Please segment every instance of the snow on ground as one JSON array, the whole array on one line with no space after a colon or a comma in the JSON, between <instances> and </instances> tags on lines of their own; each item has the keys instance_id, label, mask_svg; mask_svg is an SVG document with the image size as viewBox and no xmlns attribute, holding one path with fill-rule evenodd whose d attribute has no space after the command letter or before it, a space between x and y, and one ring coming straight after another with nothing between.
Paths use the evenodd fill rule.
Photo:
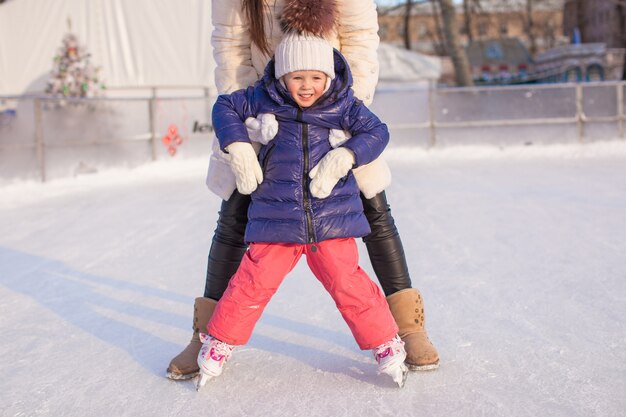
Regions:
<instances>
[{"instance_id":1,"label":"snow on ground","mask_svg":"<svg viewBox=\"0 0 626 417\"><path fill-rule=\"evenodd\" d=\"M219 204L204 188L205 159L159 162L131 170L114 170L41 184L22 182L0 188L0 415L9 416L402 416L620 416L626 406L626 143L618 141L585 145L515 148L463 147L438 150L389 149L388 156L395 179L387 194L405 245L414 284L422 291L426 302L427 328L442 357L438 371L411 374L402 391L377 372L370 352L360 352L329 297L301 261L269 305L248 345L237 349L224 374L197 393L192 382L172 382L163 377L168 362L189 339L193 299L202 294L205 263ZM363 267L371 273L364 247L360 244Z\"/></svg>"}]
</instances>

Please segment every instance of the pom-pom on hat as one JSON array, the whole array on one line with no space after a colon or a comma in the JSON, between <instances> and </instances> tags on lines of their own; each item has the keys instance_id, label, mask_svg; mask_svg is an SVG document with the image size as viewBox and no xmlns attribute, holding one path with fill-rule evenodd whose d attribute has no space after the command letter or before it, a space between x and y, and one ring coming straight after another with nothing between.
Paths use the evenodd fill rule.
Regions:
<instances>
[{"instance_id":1,"label":"pom-pom on hat","mask_svg":"<svg viewBox=\"0 0 626 417\"><path fill-rule=\"evenodd\" d=\"M323 72L332 80L335 76L333 47L323 38L330 35L335 28L338 14L335 0L286 0L280 19L281 28L284 34L283 38L277 47L275 53L275 76L278 80L287 73L302 70L315 70Z\"/></svg>"}]
</instances>

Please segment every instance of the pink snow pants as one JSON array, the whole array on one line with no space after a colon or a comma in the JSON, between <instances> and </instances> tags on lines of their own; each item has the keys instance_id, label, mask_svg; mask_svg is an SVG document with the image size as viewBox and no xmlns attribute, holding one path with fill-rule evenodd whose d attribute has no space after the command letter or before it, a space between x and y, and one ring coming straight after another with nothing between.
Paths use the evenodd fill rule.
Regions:
<instances>
[{"instance_id":1,"label":"pink snow pants","mask_svg":"<svg viewBox=\"0 0 626 417\"><path fill-rule=\"evenodd\" d=\"M356 243L353 238L329 240L313 244L271 243L252 243L245 254L239 268L230 281L228 287L218 304L207 327L208 333L220 340L232 345L247 344L257 320L285 277L295 266L304 253L310 269L331 295L360 348L364 350L374 348L392 339L398 333L398 328L391 314L386 301L379 288L358 265L358 253Z\"/></svg>"}]
</instances>

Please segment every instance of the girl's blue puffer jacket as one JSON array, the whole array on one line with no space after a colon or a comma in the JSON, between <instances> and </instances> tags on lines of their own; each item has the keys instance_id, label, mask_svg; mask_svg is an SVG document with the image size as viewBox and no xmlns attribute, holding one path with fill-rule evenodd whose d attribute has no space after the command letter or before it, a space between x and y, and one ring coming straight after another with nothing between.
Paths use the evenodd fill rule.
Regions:
<instances>
[{"instance_id":1,"label":"girl's blue puffer jacket","mask_svg":"<svg viewBox=\"0 0 626 417\"><path fill-rule=\"evenodd\" d=\"M381 154L389 139L388 128L361 101L354 97L351 89L352 79L349 68L343 56L336 49L334 53L335 76L328 91L311 107L303 109L298 106L281 83L274 78L274 60L270 61L265 71L264 77L253 86L230 94L219 96L213 108L213 125L222 150L235 141L250 142L243 120L264 113L275 114L279 127L278 132L274 139L262 148L259 154L259 161L263 170L263 181L252 195L252 202L248 211L248 221L245 237L246 242L272 242L313 243L335 238L366 236L371 231L364 215L358 188L352 172L340 180L328 198L320 199L313 197L309 190L309 172L332 149L328 138L330 129L348 130L353 136L343 146L353 151L356 160L355 167L371 162Z\"/></svg>"}]
</instances>

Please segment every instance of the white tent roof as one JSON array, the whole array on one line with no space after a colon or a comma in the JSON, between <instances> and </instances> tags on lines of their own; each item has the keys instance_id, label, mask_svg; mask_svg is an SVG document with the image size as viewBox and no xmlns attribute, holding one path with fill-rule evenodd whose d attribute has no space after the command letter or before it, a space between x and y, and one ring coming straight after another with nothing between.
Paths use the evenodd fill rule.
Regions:
<instances>
[{"instance_id":1,"label":"white tent roof","mask_svg":"<svg viewBox=\"0 0 626 417\"><path fill-rule=\"evenodd\" d=\"M68 17L71 21L72 31L91 54L91 63L102 68L101 75L107 86L192 85L212 85L214 64L210 46L211 21L210 0L56 0L52 1L34 0L19 0L0 4L0 94L20 94L32 91L42 91L53 65L53 59L62 42L63 35L68 31Z\"/></svg>"},{"instance_id":2,"label":"white tent roof","mask_svg":"<svg viewBox=\"0 0 626 417\"><path fill-rule=\"evenodd\" d=\"M442 69L441 61L439 58L425 55L414 51L406 50L390 44L385 43L381 43L378 50L378 56L380 64L380 82L400 82L415 81L436 80L440 77Z\"/></svg>"},{"instance_id":3,"label":"white tent roof","mask_svg":"<svg viewBox=\"0 0 626 417\"><path fill-rule=\"evenodd\" d=\"M0 4L0 95L13 95L43 91L53 65L53 59L62 42L63 35L68 31L68 18L71 22L71 29L91 54L92 65L103 67L100 75L108 87L213 85L214 62L210 47L211 21L210 0L56 0L52 1L34 0L19 0ZM438 59L381 43L379 50L381 81L416 81L439 78L441 65Z\"/></svg>"}]
</instances>

